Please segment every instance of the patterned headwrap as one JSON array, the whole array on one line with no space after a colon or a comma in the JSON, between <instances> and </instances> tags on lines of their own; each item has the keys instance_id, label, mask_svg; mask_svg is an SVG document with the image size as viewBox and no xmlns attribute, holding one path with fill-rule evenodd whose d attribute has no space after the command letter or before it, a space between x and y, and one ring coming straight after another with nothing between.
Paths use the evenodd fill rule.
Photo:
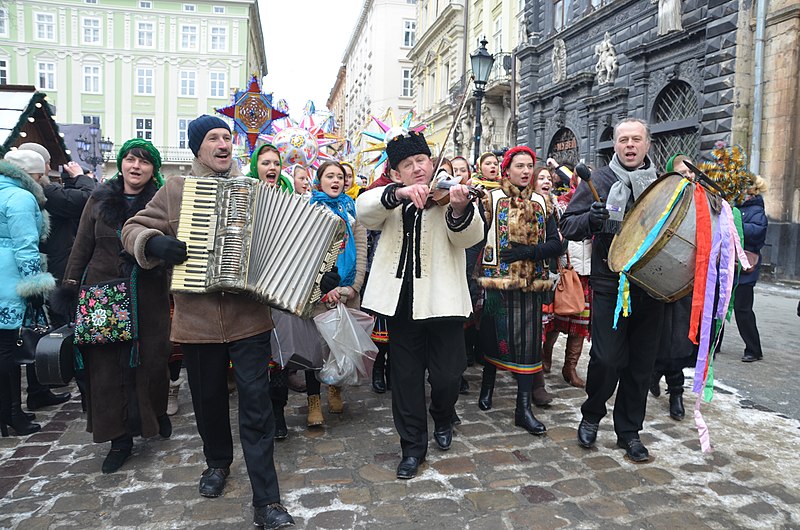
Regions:
<instances>
[{"instance_id":1,"label":"patterned headwrap","mask_svg":"<svg viewBox=\"0 0 800 530\"><path fill-rule=\"evenodd\" d=\"M138 148L142 149L150 155L150 161L153 165L153 179L157 188L161 188L164 184L164 179L160 172L162 162L160 153L156 147L149 141L141 138L132 138L125 142L119 150L116 158L118 173L112 178L116 178L121 175L122 167L122 161L131 149Z\"/></svg>"},{"instance_id":2,"label":"patterned headwrap","mask_svg":"<svg viewBox=\"0 0 800 530\"><path fill-rule=\"evenodd\" d=\"M532 157L533 163L536 164L536 155L529 147L525 146L515 146L507 151L502 161L501 166L501 176L507 176L507 171L512 161L514 156L521 153L527 154Z\"/></svg>"},{"instance_id":3,"label":"patterned headwrap","mask_svg":"<svg viewBox=\"0 0 800 530\"><path fill-rule=\"evenodd\" d=\"M355 169L351 163L343 161L340 161L339 164L344 167L345 166L349 167L353 178L351 185L349 189L345 190L345 193L354 200L357 198L361 188L357 182L357 177Z\"/></svg>"}]
</instances>

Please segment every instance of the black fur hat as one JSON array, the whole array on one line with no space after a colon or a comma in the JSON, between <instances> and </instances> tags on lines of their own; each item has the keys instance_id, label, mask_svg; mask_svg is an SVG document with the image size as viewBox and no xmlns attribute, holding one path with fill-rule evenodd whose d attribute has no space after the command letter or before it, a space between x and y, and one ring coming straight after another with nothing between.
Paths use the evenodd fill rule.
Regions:
<instances>
[{"instance_id":1,"label":"black fur hat","mask_svg":"<svg viewBox=\"0 0 800 530\"><path fill-rule=\"evenodd\" d=\"M417 131L410 131L404 134L399 134L386 143L386 151L390 165L392 169L397 169L399 163L406 158L419 154L424 154L431 157L431 151L422 133Z\"/></svg>"}]
</instances>

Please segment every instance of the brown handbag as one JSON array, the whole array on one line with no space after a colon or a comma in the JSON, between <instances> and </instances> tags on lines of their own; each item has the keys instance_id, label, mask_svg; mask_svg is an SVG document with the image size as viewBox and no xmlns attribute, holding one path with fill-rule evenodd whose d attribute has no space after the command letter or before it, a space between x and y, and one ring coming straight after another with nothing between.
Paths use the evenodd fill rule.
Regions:
<instances>
[{"instance_id":1,"label":"brown handbag","mask_svg":"<svg viewBox=\"0 0 800 530\"><path fill-rule=\"evenodd\" d=\"M554 305L554 314L562 316L570 316L579 314L585 309L585 300L583 288L578 274L571 266L568 261L567 266L563 268L559 266L559 272L560 278L555 288Z\"/></svg>"},{"instance_id":2,"label":"brown handbag","mask_svg":"<svg viewBox=\"0 0 800 530\"><path fill-rule=\"evenodd\" d=\"M745 250L745 254L747 259L751 266L748 268L742 270L743 273L749 273L753 272L757 268L760 258L759 253Z\"/></svg>"}]
</instances>

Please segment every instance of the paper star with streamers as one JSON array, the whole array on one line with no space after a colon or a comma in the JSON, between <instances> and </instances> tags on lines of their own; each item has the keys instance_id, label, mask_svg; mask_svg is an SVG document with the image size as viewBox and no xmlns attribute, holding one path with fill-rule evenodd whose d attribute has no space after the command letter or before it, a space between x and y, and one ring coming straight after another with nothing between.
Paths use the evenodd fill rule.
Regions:
<instances>
[{"instance_id":1,"label":"paper star with streamers","mask_svg":"<svg viewBox=\"0 0 800 530\"><path fill-rule=\"evenodd\" d=\"M258 79L252 75L247 91L236 91L233 97L233 104L227 107L214 109L219 113L232 119L234 123L234 133L245 137L250 156L255 149L259 134L266 133L273 121L287 116L287 114L274 108L272 104L272 95L263 93Z\"/></svg>"},{"instance_id":2,"label":"paper star with streamers","mask_svg":"<svg viewBox=\"0 0 800 530\"><path fill-rule=\"evenodd\" d=\"M395 124L394 114L390 108L386 114L383 120L371 115L371 120L380 127L381 132L362 131L361 135L369 138L367 141L369 146L361 151L364 153L380 151L380 155L374 160L376 168L380 166L388 159L385 149L389 140L394 137L399 130L419 132L423 131L427 128L426 124L411 125L415 115L412 109L404 117L400 125ZM387 121L391 121L391 125L386 124Z\"/></svg>"}]
</instances>

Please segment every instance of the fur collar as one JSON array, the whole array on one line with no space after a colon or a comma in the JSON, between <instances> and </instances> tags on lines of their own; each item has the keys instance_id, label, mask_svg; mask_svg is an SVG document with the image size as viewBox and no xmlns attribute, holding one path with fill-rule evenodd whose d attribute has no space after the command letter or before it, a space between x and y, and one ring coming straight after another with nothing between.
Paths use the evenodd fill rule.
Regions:
<instances>
[{"instance_id":1,"label":"fur collar","mask_svg":"<svg viewBox=\"0 0 800 530\"><path fill-rule=\"evenodd\" d=\"M507 196L511 198L521 198L529 201L533 195L538 195L533 184L533 179L525 188L521 189L515 185L507 178L503 178L500 182L500 188L505 194ZM547 216L549 217L553 211L553 207L552 200L548 200L547 198L541 196L547 208Z\"/></svg>"},{"instance_id":2,"label":"fur collar","mask_svg":"<svg viewBox=\"0 0 800 530\"><path fill-rule=\"evenodd\" d=\"M19 187L28 191L35 196L41 210L43 210L46 200L42 186L38 183L24 171L17 166L7 161L0 160L0 174L19 181Z\"/></svg>"},{"instance_id":3,"label":"fur collar","mask_svg":"<svg viewBox=\"0 0 800 530\"><path fill-rule=\"evenodd\" d=\"M144 208L157 191L155 183L152 179L143 190L131 202L124 196L122 177L118 177L107 181L99 186L92 195L97 204L98 218L114 229L121 229L122 225L131 217Z\"/></svg>"}]
</instances>

